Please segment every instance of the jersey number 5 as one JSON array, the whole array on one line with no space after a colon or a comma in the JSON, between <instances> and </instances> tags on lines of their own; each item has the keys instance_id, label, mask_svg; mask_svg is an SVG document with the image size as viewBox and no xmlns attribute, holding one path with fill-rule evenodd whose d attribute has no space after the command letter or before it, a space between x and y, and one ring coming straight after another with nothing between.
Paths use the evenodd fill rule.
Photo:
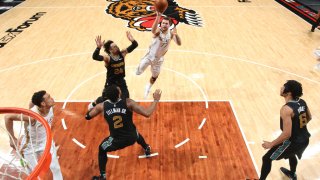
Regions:
<instances>
[{"instance_id":1,"label":"jersey number 5","mask_svg":"<svg viewBox=\"0 0 320 180\"><path fill-rule=\"evenodd\" d=\"M306 113L303 113L299 115L300 124L300 128L302 128L306 125L307 125L308 122Z\"/></svg>"},{"instance_id":2,"label":"jersey number 5","mask_svg":"<svg viewBox=\"0 0 320 180\"><path fill-rule=\"evenodd\" d=\"M115 129L123 127L123 121L122 116L114 116L113 119L114 123L114 127Z\"/></svg>"}]
</instances>

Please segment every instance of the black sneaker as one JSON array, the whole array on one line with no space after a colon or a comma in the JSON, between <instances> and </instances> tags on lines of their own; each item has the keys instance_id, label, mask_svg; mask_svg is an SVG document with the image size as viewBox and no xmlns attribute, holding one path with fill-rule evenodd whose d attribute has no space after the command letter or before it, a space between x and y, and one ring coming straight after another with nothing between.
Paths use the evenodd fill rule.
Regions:
<instances>
[{"instance_id":1,"label":"black sneaker","mask_svg":"<svg viewBox=\"0 0 320 180\"><path fill-rule=\"evenodd\" d=\"M151 148L149 144L145 150L145 154L146 156L150 156L151 152Z\"/></svg>"},{"instance_id":2,"label":"black sneaker","mask_svg":"<svg viewBox=\"0 0 320 180\"><path fill-rule=\"evenodd\" d=\"M290 178L290 180L297 180L297 177L295 173L294 174L293 176L291 172L291 171L283 167L280 168L280 169L282 173L286 175L286 176Z\"/></svg>"},{"instance_id":3,"label":"black sneaker","mask_svg":"<svg viewBox=\"0 0 320 180\"><path fill-rule=\"evenodd\" d=\"M93 175L92 180L106 180L106 178L102 176L94 176Z\"/></svg>"}]
</instances>

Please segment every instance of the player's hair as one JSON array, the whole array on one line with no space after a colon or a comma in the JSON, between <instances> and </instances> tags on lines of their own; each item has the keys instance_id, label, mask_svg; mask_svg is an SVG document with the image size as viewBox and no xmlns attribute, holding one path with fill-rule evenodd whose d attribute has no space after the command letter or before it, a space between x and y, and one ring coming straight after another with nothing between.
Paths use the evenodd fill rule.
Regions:
<instances>
[{"instance_id":1,"label":"player's hair","mask_svg":"<svg viewBox=\"0 0 320 180\"><path fill-rule=\"evenodd\" d=\"M34 93L31 100L33 104L39 107L41 107L41 101L42 103L44 99L43 97L46 93L46 91L44 90L39 91Z\"/></svg>"},{"instance_id":2,"label":"player's hair","mask_svg":"<svg viewBox=\"0 0 320 180\"><path fill-rule=\"evenodd\" d=\"M299 81L292 80L288 80L284 85L284 89L283 93L286 93L291 92L291 94L293 98L293 99L297 99L303 95L303 94L302 90L303 91L301 83L297 82Z\"/></svg>"},{"instance_id":3,"label":"player's hair","mask_svg":"<svg viewBox=\"0 0 320 180\"><path fill-rule=\"evenodd\" d=\"M173 22L172 23L172 19L166 16L162 18L164 19L161 20L161 24L163 20L168 20L169 22L170 27L171 26Z\"/></svg>"},{"instance_id":4,"label":"player's hair","mask_svg":"<svg viewBox=\"0 0 320 180\"><path fill-rule=\"evenodd\" d=\"M110 54L110 50L109 52L110 47L113 42L112 40L108 40L104 45L104 49L106 53Z\"/></svg>"},{"instance_id":5,"label":"player's hair","mask_svg":"<svg viewBox=\"0 0 320 180\"><path fill-rule=\"evenodd\" d=\"M106 93L105 91L106 95L107 99L108 99L112 102L117 102L117 101L119 97L119 91L117 86L115 85L110 85L112 86L108 86L106 89Z\"/></svg>"}]
</instances>

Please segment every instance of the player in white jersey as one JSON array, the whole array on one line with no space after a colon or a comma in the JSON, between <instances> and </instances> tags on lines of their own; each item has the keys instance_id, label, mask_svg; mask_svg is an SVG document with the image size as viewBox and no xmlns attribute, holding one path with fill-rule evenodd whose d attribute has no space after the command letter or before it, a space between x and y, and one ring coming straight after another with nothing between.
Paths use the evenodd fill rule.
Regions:
<instances>
[{"instance_id":1,"label":"player in white jersey","mask_svg":"<svg viewBox=\"0 0 320 180\"><path fill-rule=\"evenodd\" d=\"M168 50L170 43L172 39L176 42L176 44L180 46L181 44L181 40L177 33L176 27L172 30L170 30L170 26L172 25L172 20L168 17L164 16L161 22L160 21L162 14L158 12L157 11L157 16L152 26L152 30L153 36L152 42L146 55L142 58L138 67L137 66L136 74L138 75L142 74L149 65L151 66L152 77L150 79L150 83L147 84L145 88L144 98L147 98L148 95L152 86L158 77L160 73L161 66L164 60L164 56ZM160 27L158 27L159 21L160 23Z\"/></svg>"},{"instance_id":2,"label":"player in white jersey","mask_svg":"<svg viewBox=\"0 0 320 180\"><path fill-rule=\"evenodd\" d=\"M31 118L29 121L29 117L23 114L22 119L24 122L25 131L25 135L22 140L20 147L17 151L21 151L20 152L25 160L26 160L24 164L27 168L28 173L31 173L35 167L45 148L46 142L46 131L43 125L38 121ZM37 113L43 117L48 123L50 127L52 123L54 115L53 111L54 101L52 97L45 91L40 91L35 93L32 97L32 103L30 103L30 110ZM9 133L12 137L12 140L10 137L10 146L15 149L17 144L17 139L14 134L13 127L13 121L21 121L21 114L10 114L5 116L5 122L6 128ZM53 175L53 180L61 180L63 179L59 163L57 158L56 149L54 141L52 141L52 145L50 151L52 156L52 160L50 166L51 171Z\"/></svg>"}]
</instances>

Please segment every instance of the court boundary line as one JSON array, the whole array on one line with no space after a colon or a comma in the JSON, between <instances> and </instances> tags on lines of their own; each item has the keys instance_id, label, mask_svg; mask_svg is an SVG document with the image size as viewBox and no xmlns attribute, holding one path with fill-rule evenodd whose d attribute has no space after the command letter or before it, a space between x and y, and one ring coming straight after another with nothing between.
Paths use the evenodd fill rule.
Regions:
<instances>
[{"instance_id":1,"label":"court boundary line","mask_svg":"<svg viewBox=\"0 0 320 180\"><path fill-rule=\"evenodd\" d=\"M240 122L236 112L232 101L229 101L229 103L231 107L233 113L236 120L241 133L246 145L248 151L252 161L255 169L258 176L259 178L260 176L260 172L258 168L257 164L255 160L252 152L251 149L248 144L248 141L245 135Z\"/></svg>"}]
</instances>

